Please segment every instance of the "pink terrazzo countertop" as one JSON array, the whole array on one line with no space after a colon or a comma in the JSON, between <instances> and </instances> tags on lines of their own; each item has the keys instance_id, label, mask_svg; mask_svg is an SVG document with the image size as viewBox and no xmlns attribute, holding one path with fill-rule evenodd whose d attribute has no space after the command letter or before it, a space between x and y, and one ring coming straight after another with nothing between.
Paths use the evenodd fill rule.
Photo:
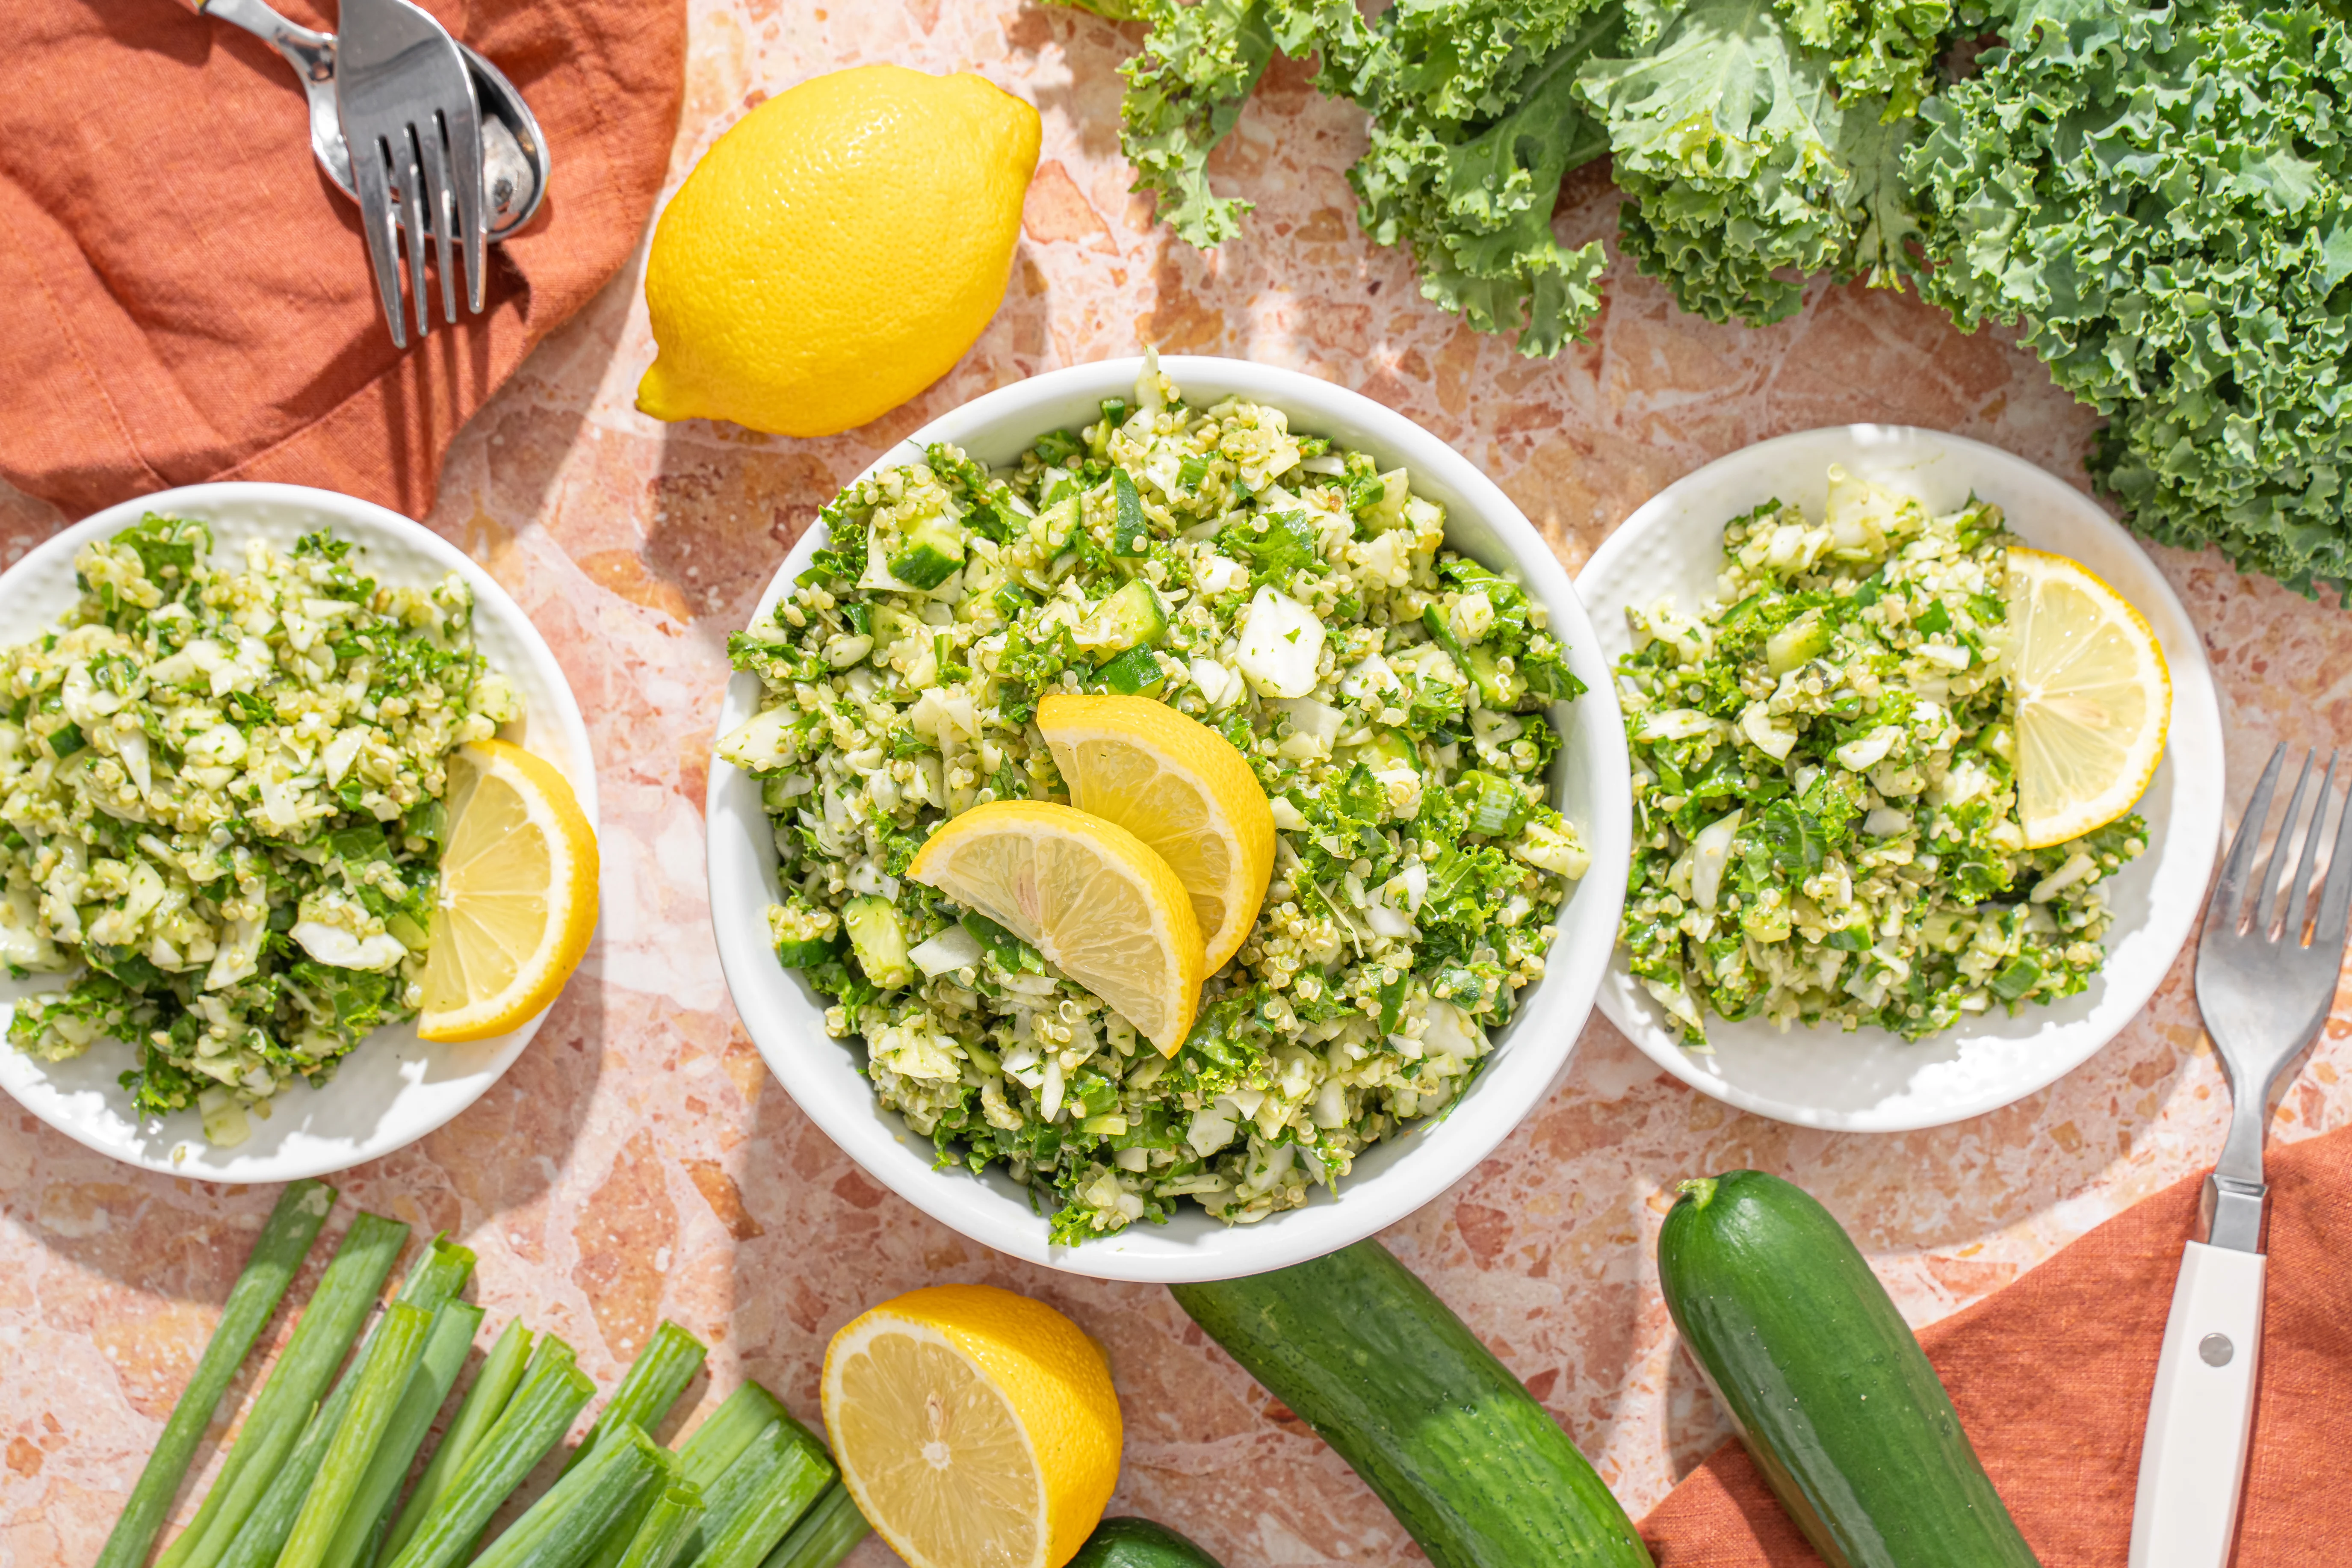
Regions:
<instances>
[{"instance_id":1,"label":"pink terrazzo countertop","mask_svg":"<svg viewBox=\"0 0 2352 1568\"><path fill-rule=\"evenodd\" d=\"M1961 337L1913 297L1817 287L1801 318L1763 331L1710 326L1620 265L1591 341L1547 363L1522 361L1419 300L1405 258L1361 237L1342 174L1364 140L1356 112L1316 99L1302 69L1277 62L1213 170L1260 205L1244 237L1206 258L1154 227L1117 149L1118 65L1134 36L1081 14L1008 0L694 0L688 99L672 183L745 107L813 73L867 61L979 71L1040 107L1045 139L1005 306L965 361L919 401L850 436L800 443L703 423L662 426L630 407L651 344L634 264L459 435L430 524L479 558L535 617L587 711L604 799L604 926L535 1045L478 1106L416 1146L341 1178L348 1197L475 1247L481 1304L563 1335L606 1387L662 1317L673 1317L714 1346L700 1407L751 1375L813 1422L825 1340L865 1306L925 1281L982 1280L1036 1294L1073 1314L1111 1353L1129 1430L1117 1510L1163 1518L1234 1567L1414 1561L1420 1553L1341 1462L1210 1344L1158 1288L1106 1285L1010 1262L932 1223L864 1177L772 1080L731 1010L707 921L700 809L730 632L833 489L921 422L977 394L1049 367L1159 347L1265 359L1359 388L1452 439L1510 492L1572 569L1647 495L1706 461L1767 436L1856 419L1933 426L1995 443L2083 484L2078 455L2094 420L1997 337ZM1806 1131L1737 1113L1662 1076L1595 1015L1564 1087L1471 1177L1385 1236L1566 1426L1636 1516L1727 1434L1672 1338L1651 1262L1654 1231L1675 1178L1748 1164L1790 1174L1823 1198L1854 1233L1916 1325L1989 1294L2130 1202L2208 1163L2220 1146L2228 1097L2194 1007L2185 954L2146 1014L2085 1068L2003 1112L1938 1131L1881 1138ZM0 1105L0 1568L61 1568L90 1562L206 1335L272 1194L146 1174L111 1163ZM2273 742L2332 744L2352 714L2352 618L2196 554L2154 552L2201 628L2222 694L2234 816ZM2341 1006L2274 1110L2272 1137L2289 1141L2352 1122L2352 1015ZM8 562L68 520L0 489L0 544ZM1588 174L1559 222L1571 241L1615 230L1611 187ZM859 1568L897 1560L869 1541Z\"/></svg>"}]
</instances>

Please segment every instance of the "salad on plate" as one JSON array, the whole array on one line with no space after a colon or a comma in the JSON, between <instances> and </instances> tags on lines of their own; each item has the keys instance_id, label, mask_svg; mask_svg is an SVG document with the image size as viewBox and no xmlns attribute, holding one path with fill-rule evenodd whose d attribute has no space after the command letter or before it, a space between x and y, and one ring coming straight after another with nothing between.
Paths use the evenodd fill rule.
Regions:
<instances>
[{"instance_id":1,"label":"salad on plate","mask_svg":"<svg viewBox=\"0 0 2352 1568\"><path fill-rule=\"evenodd\" d=\"M373 1029L419 1011L449 811L445 804L452 752L520 715L520 696L474 645L472 590L456 574L423 591L378 584L348 542L321 531L283 553L258 538L224 560L205 522L152 514L111 537L83 544L74 561L81 597L51 631L0 651L7 707L0 726L0 949L14 975L72 974L65 988L19 999L6 1031L14 1049L57 1062L113 1039L131 1047L122 1083L143 1116L197 1107L212 1143L236 1144L289 1082L322 1083Z\"/></svg>"},{"instance_id":2,"label":"salad on plate","mask_svg":"<svg viewBox=\"0 0 2352 1568\"><path fill-rule=\"evenodd\" d=\"M1978 500L1946 514L1833 468L1822 516L1772 500L1727 523L1718 596L1690 613L1667 601L1629 610L1638 645L1619 662L1619 687L1635 771L1636 841L1621 935L1633 973L1690 1049L1706 1050L1706 1017L1877 1027L1918 1040L1992 1008L2046 1003L2082 991L2100 968L2111 916L2100 884L2146 848L2146 826L2129 811L2161 754L2168 693L2159 650L2138 615L2075 563L2020 546L1998 506Z\"/></svg>"}]
</instances>

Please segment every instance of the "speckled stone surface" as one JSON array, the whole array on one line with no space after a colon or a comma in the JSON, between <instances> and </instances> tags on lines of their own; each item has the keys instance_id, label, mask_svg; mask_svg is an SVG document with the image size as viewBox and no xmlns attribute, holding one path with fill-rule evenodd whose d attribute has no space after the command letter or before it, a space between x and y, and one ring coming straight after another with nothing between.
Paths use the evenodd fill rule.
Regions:
<instances>
[{"instance_id":1,"label":"speckled stone surface","mask_svg":"<svg viewBox=\"0 0 2352 1568\"><path fill-rule=\"evenodd\" d=\"M822 1346L857 1310L919 1282L981 1279L1034 1293L1072 1313L1112 1354L1129 1430L1117 1510L1175 1523L1232 1566L1414 1561L1420 1554L1343 1464L1200 1335L1158 1288L1108 1286L1012 1263L929 1221L861 1175L768 1076L730 1009L706 921L700 808L730 631L830 491L890 442L955 403L1039 370L1157 345L1267 359L1364 390L1454 440L1511 492L1573 569L1642 499L1706 460L1769 435L1858 418L1917 423L1990 440L2075 479L2090 418L1997 337L1963 337L1910 297L1820 288L1801 318L1762 332L1707 325L1621 265L1592 341L1548 363L1522 362L1418 300L1405 259L1362 238L1342 174L1364 139L1357 115L1316 99L1301 68L1277 63L1215 172L1260 205L1244 237L1206 258L1154 227L1117 151L1118 66L1133 33L1053 6L985 0L695 0L688 99L672 179L744 108L812 73L870 60L982 72L1040 107L1045 142L1004 308L962 363L916 403L846 437L798 443L701 423L665 428L630 408L651 345L633 265L458 437L432 525L480 558L533 615L589 713L604 795L604 925L536 1045L474 1110L417 1145L342 1178L351 1199L461 1237L480 1254L478 1300L564 1336L605 1385L666 1314L715 1346L699 1408L752 1375L813 1421ZM1664 1078L1595 1016L1566 1083L1475 1174L1386 1236L1567 1426L1637 1515L1725 1435L1725 1425L1673 1342L1650 1258L1674 1179L1744 1164L1786 1173L1822 1196L1856 1235L1915 1324L1991 1292L2132 1200L2208 1163L2221 1142L2227 1093L2194 1009L2185 957L2146 1015L2080 1071L2004 1111L1945 1130L1884 1138L1809 1132L1738 1114ZM0 1105L0 1568L60 1568L89 1563L213 1321L272 1194L200 1185L119 1168ZM2352 620L2200 555L2157 552L2206 637L2223 700L2235 813L2273 741L2329 743L2352 720ZM2352 1015L2341 1007L2273 1110L2273 1138L2292 1140L2352 1121ZM68 520L0 493L0 544L9 561ZM1611 189L1588 174L1559 217L1567 237L1614 232ZM896 1560L869 1541L860 1568Z\"/></svg>"}]
</instances>

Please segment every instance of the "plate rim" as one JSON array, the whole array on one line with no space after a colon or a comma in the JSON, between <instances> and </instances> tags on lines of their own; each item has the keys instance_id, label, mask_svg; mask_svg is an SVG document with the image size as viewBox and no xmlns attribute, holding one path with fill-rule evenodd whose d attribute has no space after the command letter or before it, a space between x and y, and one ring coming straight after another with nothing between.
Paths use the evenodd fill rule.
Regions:
<instances>
[{"instance_id":1,"label":"plate rim","mask_svg":"<svg viewBox=\"0 0 2352 1568\"><path fill-rule=\"evenodd\" d=\"M2185 837L2166 856L2193 855L2201 838L2208 882L2220 853L2225 807L2226 770L2219 696L2201 636L2172 584L2139 541L2092 496L2027 458L1980 439L1918 426L1855 422L1789 432L1729 451L1681 476L1647 499L1608 535L1575 575L1598 626L1601 615L1623 615L1624 605L1603 603L1598 586L1648 532L1669 526L1683 498L1727 471L1759 464L1777 449L1832 438L1861 447L1912 444L1965 454L2011 472L2020 483L2060 494L2083 524L2099 528L2142 563L2151 594L2132 601L2158 632L2171 679L2172 706L2165 760L2187 775L2193 801L2210 805L2201 820L2174 824ZM2162 964L2150 963L2111 1028L2085 1027L2088 1044L2053 1055L2051 1069L2034 1082L1931 1110L1893 1113L1826 1110L1769 1096L1705 1074L1656 1019L1626 1008L1629 975L1622 943L1616 946L1595 1003L1612 1026L1651 1062L1698 1092L1748 1112L1789 1124L1827 1131L1899 1133L1950 1125L1996 1111L2042 1091L2089 1061L2143 1015L2172 970L2202 915L2202 895L2169 918L2158 909L2149 925L2166 953ZM2192 762L2183 765L2179 741L2194 741ZM1842 1041L1847 1032L1822 1028L1824 1037Z\"/></svg>"},{"instance_id":2,"label":"plate rim","mask_svg":"<svg viewBox=\"0 0 2352 1568\"><path fill-rule=\"evenodd\" d=\"M1426 1175L1382 1193L1362 1177L1335 1203L1319 1194L1306 1206L1207 1234L1207 1245L1148 1246L1169 1233L1143 1225L1075 1247L1051 1246L1042 1219L1015 1234L998 1229L975 1194L945 1183L942 1173L905 1161L868 1164L883 1136L901 1145L923 1142L894 1114L875 1108L869 1088L857 1106L813 1105L797 1092L787 1026L753 1004L760 994L738 979L774 968L772 954L758 933L722 923L720 889L750 840L728 795L749 777L714 757L706 799L710 916L731 999L769 1069L801 1109L860 1169L928 1216L981 1245L1066 1273L1122 1281L1174 1283L1241 1277L1318 1257L1383 1229L1433 1202L1472 1173L1559 1089L1572 1060L1607 965L1608 948L1596 941L1574 962L1556 945L1545 978L1546 1032L1557 1032L1557 1046L1515 1021L1513 1038L1557 1055L1537 1094L1485 1136L1468 1137ZM1159 363L1172 379L1284 405L1294 419L1344 418L1383 446L1425 447L1441 456L1429 467L1503 537L1518 536L1514 557L1552 575L1544 588L1578 669L1605 709L1604 721L1589 723L1601 810L1587 829L1594 863L1573 892L1606 902L1612 933L1630 857L1631 804L1622 723L1592 637L1591 618L1566 565L1527 516L1475 461L1436 433L1354 390L1276 365L1221 356L1165 355ZM1145 359L1134 354L1067 366L998 388L945 413L880 452L857 478L906 459L929 440L954 440L1060 397L1112 395L1133 384ZM762 615L817 548L819 526L810 526L780 564L751 614ZM738 670L730 679L719 731L759 689L756 677ZM1348 414L1295 412L1307 397L1330 399ZM849 1045L820 1037L826 1047L845 1051Z\"/></svg>"},{"instance_id":3,"label":"plate rim","mask_svg":"<svg viewBox=\"0 0 2352 1568\"><path fill-rule=\"evenodd\" d=\"M204 508L208 522L231 509L268 505L304 507L376 529L442 569L460 573L474 592L477 616L490 613L514 636L557 698L556 711L543 717L569 756L564 773L593 830L602 830L593 752L576 695L553 652L521 605L480 563L424 524L373 501L315 487L255 480L222 480L182 486L136 496L90 513L45 538L0 574L0 603L5 603L26 568L58 555L68 556L87 539L119 531L150 510ZM173 1158L174 1151L202 1143L200 1132L162 1133L140 1139L159 1152L108 1142L55 1110L55 1106L20 1095L14 1080L26 1059L0 1041L0 1091L47 1125L86 1149L124 1164L165 1175L237 1185L284 1182L334 1173L397 1152L446 1125L478 1100L509 1070L553 1010L551 1006L496 1043L497 1047L470 1076L468 1087L429 1117L358 1142L346 1155L321 1149L306 1159L279 1154L245 1169L194 1168ZM164 1121L167 1130L196 1113L185 1110ZM334 1079L311 1093L335 1093ZM378 1127L394 1125L389 1108Z\"/></svg>"}]
</instances>

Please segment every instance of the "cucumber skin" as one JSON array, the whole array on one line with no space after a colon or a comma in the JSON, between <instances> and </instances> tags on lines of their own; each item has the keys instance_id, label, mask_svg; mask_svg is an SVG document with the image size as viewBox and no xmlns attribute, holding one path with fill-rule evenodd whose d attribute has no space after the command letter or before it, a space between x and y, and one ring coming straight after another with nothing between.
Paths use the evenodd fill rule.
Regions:
<instances>
[{"instance_id":1,"label":"cucumber skin","mask_svg":"<svg viewBox=\"0 0 2352 1568\"><path fill-rule=\"evenodd\" d=\"M1221 1568L1214 1559L1186 1537L1155 1522L1139 1518L1125 1517L1103 1520L1066 1568Z\"/></svg>"},{"instance_id":2,"label":"cucumber skin","mask_svg":"<svg viewBox=\"0 0 2352 1568\"><path fill-rule=\"evenodd\" d=\"M1355 1468L1439 1568L1654 1568L1630 1519L1564 1431L1442 1301L1375 1240L1366 1240L1317 1260L1247 1279L1169 1287L1181 1306L1245 1369Z\"/></svg>"},{"instance_id":3,"label":"cucumber skin","mask_svg":"<svg viewBox=\"0 0 2352 1568\"><path fill-rule=\"evenodd\" d=\"M1875 1276L1836 1219L1801 1188L1763 1172L1736 1171L1717 1178L1705 1199L1687 1190L1664 1218L1657 1249L1662 1289L1675 1323L1773 1493L1811 1545L1832 1568L2039 1568L1986 1473L1939 1379Z\"/></svg>"}]
</instances>

